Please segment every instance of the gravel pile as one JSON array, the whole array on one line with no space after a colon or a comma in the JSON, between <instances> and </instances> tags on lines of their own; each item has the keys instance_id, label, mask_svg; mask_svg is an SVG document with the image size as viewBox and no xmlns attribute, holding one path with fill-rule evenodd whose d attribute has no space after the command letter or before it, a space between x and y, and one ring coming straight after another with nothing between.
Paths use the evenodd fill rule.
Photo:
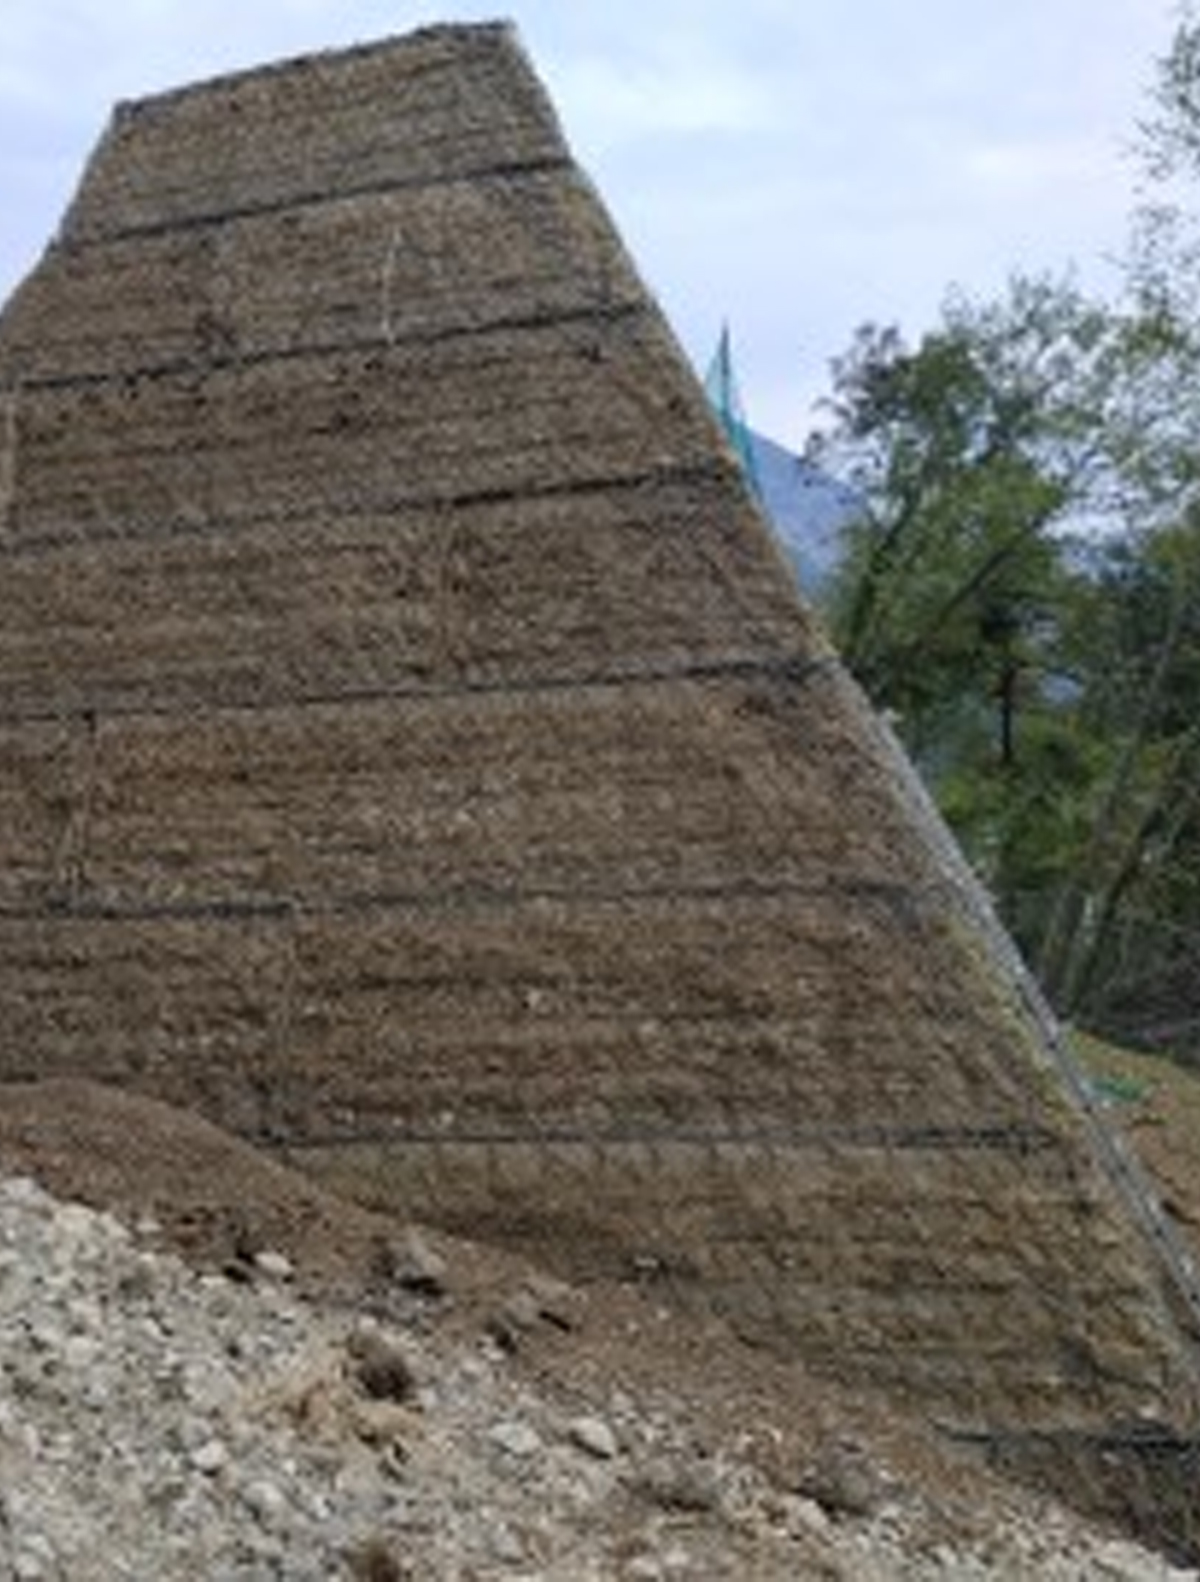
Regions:
<instances>
[{"instance_id":1,"label":"gravel pile","mask_svg":"<svg viewBox=\"0 0 1200 1582\"><path fill-rule=\"evenodd\" d=\"M195 1271L157 1244L157 1227L55 1200L27 1178L0 1181L0 1582L98 1582L121 1578L398 1582L438 1579L585 1582L597 1579L935 1579L1010 1578L1152 1582L1194 1576L1015 1491L952 1531L931 1492L903 1483L861 1444L838 1443L802 1488L774 1479L740 1452L746 1440L730 1422L727 1444L701 1451L689 1437L685 1405L634 1399L614 1386L602 1401L570 1400L513 1366L514 1333L533 1317L514 1304L505 1321L465 1336L429 1317L400 1323L302 1299L291 1287L289 1260L267 1250L240 1277Z\"/></svg>"}]
</instances>

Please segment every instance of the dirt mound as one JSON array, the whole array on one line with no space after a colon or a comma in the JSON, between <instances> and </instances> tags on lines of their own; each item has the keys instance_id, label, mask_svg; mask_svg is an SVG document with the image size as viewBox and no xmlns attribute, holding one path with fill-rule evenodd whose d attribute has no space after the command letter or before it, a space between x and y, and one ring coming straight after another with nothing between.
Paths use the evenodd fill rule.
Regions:
<instances>
[{"instance_id":1,"label":"dirt mound","mask_svg":"<svg viewBox=\"0 0 1200 1582\"><path fill-rule=\"evenodd\" d=\"M236 1281L257 1279L263 1258L286 1257L298 1286L327 1303L366 1309L403 1308L409 1318L423 1305L441 1328L479 1332L540 1376L580 1395L615 1379L640 1396L668 1394L686 1401L698 1435L725 1432L731 1419L747 1422L747 1436L771 1461L801 1460L829 1435L865 1434L895 1444L910 1463L971 1481L970 1464L871 1400L814 1381L802 1369L740 1342L718 1321L669 1308L657 1299L652 1272L643 1284L570 1287L503 1251L446 1236L362 1209L203 1120L162 1103L89 1082L59 1080L0 1086L0 1174L29 1174L58 1197L112 1212L129 1223L152 1223L161 1239L197 1268L223 1271Z\"/></svg>"},{"instance_id":2,"label":"dirt mound","mask_svg":"<svg viewBox=\"0 0 1200 1582\"><path fill-rule=\"evenodd\" d=\"M0 1086L0 1175L30 1174L58 1196L112 1212L200 1269L223 1271L235 1284L276 1286L281 1278L303 1291L323 1312L403 1324L438 1356L481 1354L565 1422L643 1421L667 1424L634 1480L633 1495L611 1520L632 1522L642 1508L660 1509L672 1523L703 1527L727 1492L731 1464L779 1495L780 1509L814 1510L836 1552L852 1545L857 1523L875 1576L944 1576L937 1554L979 1554L981 1545L1037 1544L1042 1519L1069 1550L1070 1519L990 1476L976 1450L953 1444L869 1397L856 1397L738 1340L718 1322L662 1303L650 1273L643 1284L598 1284L576 1290L504 1252L439 1235L357 1207L203 1120L161 1103L81 1080ZM1167 1576L1146 1558L1110 1574L1131 1577Z\"/></svg>"},{"instance_id":3,"label":"dirt mound","mask_svg":"<svg viewBox=\"0 0 1200 1582\"><path fill-rule=\"evenodd\" d=\"M166 1104L86 1081L64 1080L0 1085L0 1161L8 1171L31 1174L59 1197L109 1209L126 1218L155 1220L180 1251L200 1266L223 1268L251 1265L256 1255L269 1249L286 1255L308 1279L328 1286L366 1279L382 1241L395 1232L394 1223L342 1200L204 1120Z\"/></svg>"}]
</instances>

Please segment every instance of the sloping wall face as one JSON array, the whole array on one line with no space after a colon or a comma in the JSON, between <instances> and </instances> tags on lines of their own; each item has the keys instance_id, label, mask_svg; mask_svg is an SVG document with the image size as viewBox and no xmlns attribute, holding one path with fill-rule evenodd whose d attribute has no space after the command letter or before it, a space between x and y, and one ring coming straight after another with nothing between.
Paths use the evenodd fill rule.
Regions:
<instances>
[{"instance_id":1,"label":"sloping wall face","mask_svg":"<svg viewBox=\"0 0 1200 1582\"><path fill-rule=\"evenodd\" d=\"M94 157L60 235L0 320L0 1078L86 1073L195 1107L371 1200L528 1249L575 1277L636 1276L854 1382L878 1382L969 1421L1055 1422L1165 1409L1180 1361L1153 1276L1037 1056L1035 1036L929 851L875 725L798 600L688 371L591 190L573 166L539 87L507 29L437 29L365 50L293 63L121 108Z\"/></svg>"}]
</instances>

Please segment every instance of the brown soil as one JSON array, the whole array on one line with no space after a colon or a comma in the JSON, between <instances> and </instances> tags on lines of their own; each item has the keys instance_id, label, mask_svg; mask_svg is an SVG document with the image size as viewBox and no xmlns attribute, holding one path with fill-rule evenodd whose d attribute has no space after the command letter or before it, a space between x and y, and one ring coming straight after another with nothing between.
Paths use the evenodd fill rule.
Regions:
<instances>
[{"instance_id":1,"label":"brown soil","mask_svg":"<svg viewBox=\"0 0 1200 1582\"><path fill-rule=\"evenodd\" d=\"M741 1343L717 1321L663 1307L651 1289L613 1283L575 1291L504 1252L413 1227L353 1205L201 1119L163 1104L89 1082L62 1080L0 1086L0 1173L30 1174L59 1197L106 1209L159 1237L192 1265L240 1279L257 1279L253 1257L263 1251L283 1253L293 1265L298 1286L317 1299L364 1306L407 1303L409 1319L455 1333L488 1334L546 1389L601 1411L617 1390L652 1408L659 1401L684 1422L700 1455L736 1434L743 1450L787 1484L801 1486L833 1449L864 1446L897 1484L938 1491L939 1519L972 1529L971 1513L988 1483L975 1461L868 1397L857 1397L814 1380L798 1366ZM433 1285L406 1293L396 1254L415 1239L439 1274Z\"/></svg>"}]
</instances>

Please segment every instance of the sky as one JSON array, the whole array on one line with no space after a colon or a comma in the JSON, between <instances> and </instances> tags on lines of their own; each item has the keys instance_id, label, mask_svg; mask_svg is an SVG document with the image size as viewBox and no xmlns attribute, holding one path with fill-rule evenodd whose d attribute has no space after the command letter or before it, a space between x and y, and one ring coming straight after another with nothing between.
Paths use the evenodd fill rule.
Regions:
<instances>
[{"instance_id":1,"label":"sky","mask_svg":"<svg viewBox=\"0 0 1200 1582\"><path fill-rule=\"evenodd\" d=\"M726 321L730 324L746 410L756 428L797 445L815 422L814 404L828 388L828 367L861 322L897 323L911 339L933 325L951 284L978 296L997 292L1015 270L1075 274L1086 287L1110 291L1135 195L1134 130L1176 18L1175 0L688 0L441 0L0 0L0 299L6 298L48 242L114 103L238 67L397 33L434 21L511 17L552 94L573 151L593 179L689 356L702 372Z\"/></svg>"}]
</instances>

